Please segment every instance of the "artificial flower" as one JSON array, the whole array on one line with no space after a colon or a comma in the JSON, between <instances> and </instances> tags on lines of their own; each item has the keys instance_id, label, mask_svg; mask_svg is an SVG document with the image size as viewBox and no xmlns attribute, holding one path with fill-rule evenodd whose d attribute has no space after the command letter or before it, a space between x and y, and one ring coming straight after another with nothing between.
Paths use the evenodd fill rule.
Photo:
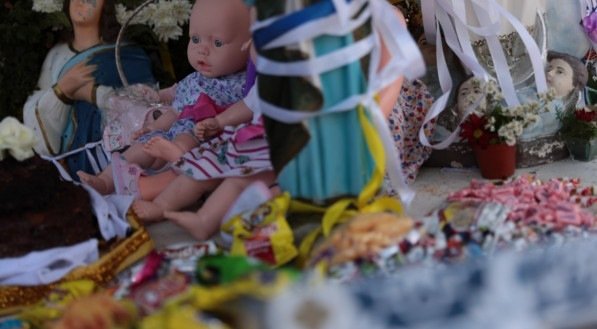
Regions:
<instances>
[{"instance_id":1,"label":"artificial flower","mask_svg":"<svg viewBox=\"0 0 597 329\"><path fill-rule=\"evenodd\" d=\"M183 33L182 27L188 22L192 5L189 0L161 0L157 3L150 3L146 5L133 17L129 23L131 25L145 25L151 28L152 32L157 36L160 41L165 42L172 40L177 40ZM50 13L60 12L62 9L63 0L34 0L32 9L37 12ZM115 6L117 20L122 26L132 16L136 8L129 10L123 2L118 2Z\"/></svg>"},{"instance_id":2,"label":"artificial flower","mask_svg":"<svg viewBox=\"0 0 597 329\"><path fill-rule=\"evenodd\" d=\"M473 82L482 87L486 98L485 106L475 109L466 119L461 126L460 136L466 140L470 145L485 148L490 144L497 144L504 143L511 146L516 144L516 140L523 132L524 128L537 121L539 112L541 105L550 102L553 97L553 91L539 96L539 102L530 102L510 108L503 106L503 97L496 81L491 80L486 83L477 80Z\"/></svg>"},{"instance_id":3,"label":"artificial flower","mask_svg":"<svg viewBox=\"0 0 597 329\"><path fill-rule=\"evenodd\" d=\"M34 0L33 3L33 10L39 12L45 13L49 13L56 12L62 10L62 1L50 0Z\"/></svg>"},{"instance_id":4,"label":"artificial flower","mask_svg":"<svg viewBox=\"0 0 597 329\"><path fill-rule=\"evenodd\" d=\"M12 157L19 161L22 161L34 155L33 148L36 142L34 132L29 128L25 126L19 121L13 117L5 117L0 123L0 160L4 160L4 153L6 149Z\"/></svg>"},{"instance_id":5,"label":"artificial flower","mask_svg":"<svg viewBox=\"0 0 597 329\"><path fill-rule=\"evenodd\" d=\"M590 140L597 137L597 107L593 106L588 106L586 107L580 108L564 113L561 117L562 127L560 131L565 138L573 138L585 140Z\"/></svg>"}]
</instances>

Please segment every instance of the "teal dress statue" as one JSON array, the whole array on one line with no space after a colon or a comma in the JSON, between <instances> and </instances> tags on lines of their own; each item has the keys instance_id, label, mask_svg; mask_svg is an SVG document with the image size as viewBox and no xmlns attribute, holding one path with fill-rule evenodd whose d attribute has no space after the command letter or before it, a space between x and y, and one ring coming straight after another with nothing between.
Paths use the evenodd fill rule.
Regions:
<instances>
[{"instance_id":1,"label":"teal dress statue","mask_svg":"<svg viewBox=\"0 0 597 329\"><path fill-rule=\"evenodd\" d=\"M299 123L287 123L272 118L265 112L265 123L273 165L278 174L279 184L283 191L288 191L293 198L302 199L319 204L325 204L340 198L358 195L371 179L375 164L368 146L356 106L344 111L333 111L334 107L353 96L364 93L367 89L369 54L347 64L316 74L282 76L269 74L258 67L258 93L262 101L287 111L299 111L310 116ZM323 17L336 14L332 1L301 1L296 11L283 13L284 0L276 4L271 1L255 1L260 21L276 15L286 15L269 26L254 31L253 40L258 54L269 60L286 63L314 61L326 55L349 46L371 34L370 20L345 35L319 35L309 40L303 40L292 46L270 48L264 46L289 30Z\"/></svg>"}]
</instances>

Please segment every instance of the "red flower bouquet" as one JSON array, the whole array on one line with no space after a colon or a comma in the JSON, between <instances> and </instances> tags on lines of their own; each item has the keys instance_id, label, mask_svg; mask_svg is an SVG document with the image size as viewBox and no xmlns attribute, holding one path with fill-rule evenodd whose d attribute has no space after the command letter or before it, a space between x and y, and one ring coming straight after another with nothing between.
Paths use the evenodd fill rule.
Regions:
<instances>
[{"instance_id":1,"label":"red flower bouquet","mask_svg":"<svg viewBox=\"0 0 597 329\"><path fill-rule=\"evenodd\" d=\"M477 88L482 88L484 100L469 100L468 104L485 104L474 109L461 124L460 137L468 142L474 151L477 162L483 177L490 179L503 179L512 175L515 171L516 159L516 150L515 146L517 139L523 132L524 128L535 122L539 118L538 113L543 103L551 101L551 94L538 95L538 101L528 103L510 108L504 106L501 92L495 81L491 80L486 83L474 80L472 84L477 84Z\"/></svg>"},{"instance_id":2,"label":"red flower bouquet","mask_svg":"<svg viewBox=\"0 0 597 329\"><path fill-rule=\"evenodd\" d=\"M586 140L590 140L597 137L597 107L593 106L589 106L587 107L581 108L566 112L562 118L562 128L560 132L564 138L574 138Z\"/></svg>"},{"instance_id":3,"label":"red flower bouquet","mask_svg":"<svg viewBox=\"0 0 597 329\"><path fill-rule=\"evenodd\" d=\"M560 131L573 158L577 160L586 161L591 161L597 157L597 106L589 106L564 113L562 117L562 127Z\"/></svg>"}]
</instances>

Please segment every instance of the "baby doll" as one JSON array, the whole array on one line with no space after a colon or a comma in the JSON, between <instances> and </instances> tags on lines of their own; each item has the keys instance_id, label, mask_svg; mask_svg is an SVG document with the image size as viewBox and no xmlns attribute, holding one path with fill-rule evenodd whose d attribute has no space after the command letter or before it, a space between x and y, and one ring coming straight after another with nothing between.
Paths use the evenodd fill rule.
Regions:
<instances>
[{"instance_id":1,"label":"baby doll","mask_svg":"<svg viewBox=\"0 0 597 329\"><path fill-rule=\"evenodd\" d=\"M144 144L157 136L170 141L183 151L187 151L198 145L198 141L194 136L192 131L196 121L216 114L242 98L245 79L244 69L248 59L248 50L242 45L250 38L248 9L240 0L200 0L195 3L192 10L189 27L189 42L187 52L189 62L196 71L188 76L171 89L170 93L175 90L175 95L171 111L167 111L148 127L135 133L135 137L141 137L124 152L121 159L119 153L114 153L112 165L108 167L97 176L91 175L81 171L77 172L81 180L90 185L103 194L113 193L116 187L119 193L132 187L125 184L129 179L128 175L139 175L141 168L122 167L123 161L136 164L143 168L159 169L165 164L164 160L155 157L145 149ZM161 101L169 95L167 90L160 93Z\"/></svg>"},{"instance_id":2,"label":"baby doll","mask_svg":"<svg viewBox=\"0 0 597 329\"><path fill-rule=\"evenodd\" d=\"M199 140L220 134L211 140L211 148L206 148L206 143L185 153L164 139L155 139L149 142L148 147L155 156L159 156L173 163L172 170L164 175L175 174L170 182L152 201L136 200L132 207L139 218L148 221L168 218L186 229L197 239L206 239L216 232L222 219L229 207L246 187L259 179L267 185L271 185L276 181L269 159L269 151L260 116L254 116L243 100L215 117L203 120L196 125L195 132ZM197 212L168 212L174 210L179 210L194 203L201 195L217 187ZM156 177L141 177L139 181L140 190L144 191L146 186Z\"/></svg>"}]
</instances>

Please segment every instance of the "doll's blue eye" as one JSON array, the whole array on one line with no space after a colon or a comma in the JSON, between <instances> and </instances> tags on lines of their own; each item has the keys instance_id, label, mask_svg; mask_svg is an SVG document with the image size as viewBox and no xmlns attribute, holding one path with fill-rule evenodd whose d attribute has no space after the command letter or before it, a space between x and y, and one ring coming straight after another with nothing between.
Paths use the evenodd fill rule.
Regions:
<instances>
[{"instance_id":1,"label":"doll's blue eye","mask_svg":"<svg viewBox=\"0 0 597 329\"><path fill-rule=\"evenodd\" d=\"M193 36L192 35L191 40L194 44L199 44L197 43L201 42L201 38L198 36Z\"/></svg>"},{"instance_id":2,"label":"doll's blue eye","mask_svg":"<svg viewBox=\"0 0 597 329\"><path fill-rule=\"evenodd\" d=\"M214 46L216 47L220 47L224 44L223 43L221 40L217 39L215 39L214 42Z\"/></svg>"}]
</instances>

